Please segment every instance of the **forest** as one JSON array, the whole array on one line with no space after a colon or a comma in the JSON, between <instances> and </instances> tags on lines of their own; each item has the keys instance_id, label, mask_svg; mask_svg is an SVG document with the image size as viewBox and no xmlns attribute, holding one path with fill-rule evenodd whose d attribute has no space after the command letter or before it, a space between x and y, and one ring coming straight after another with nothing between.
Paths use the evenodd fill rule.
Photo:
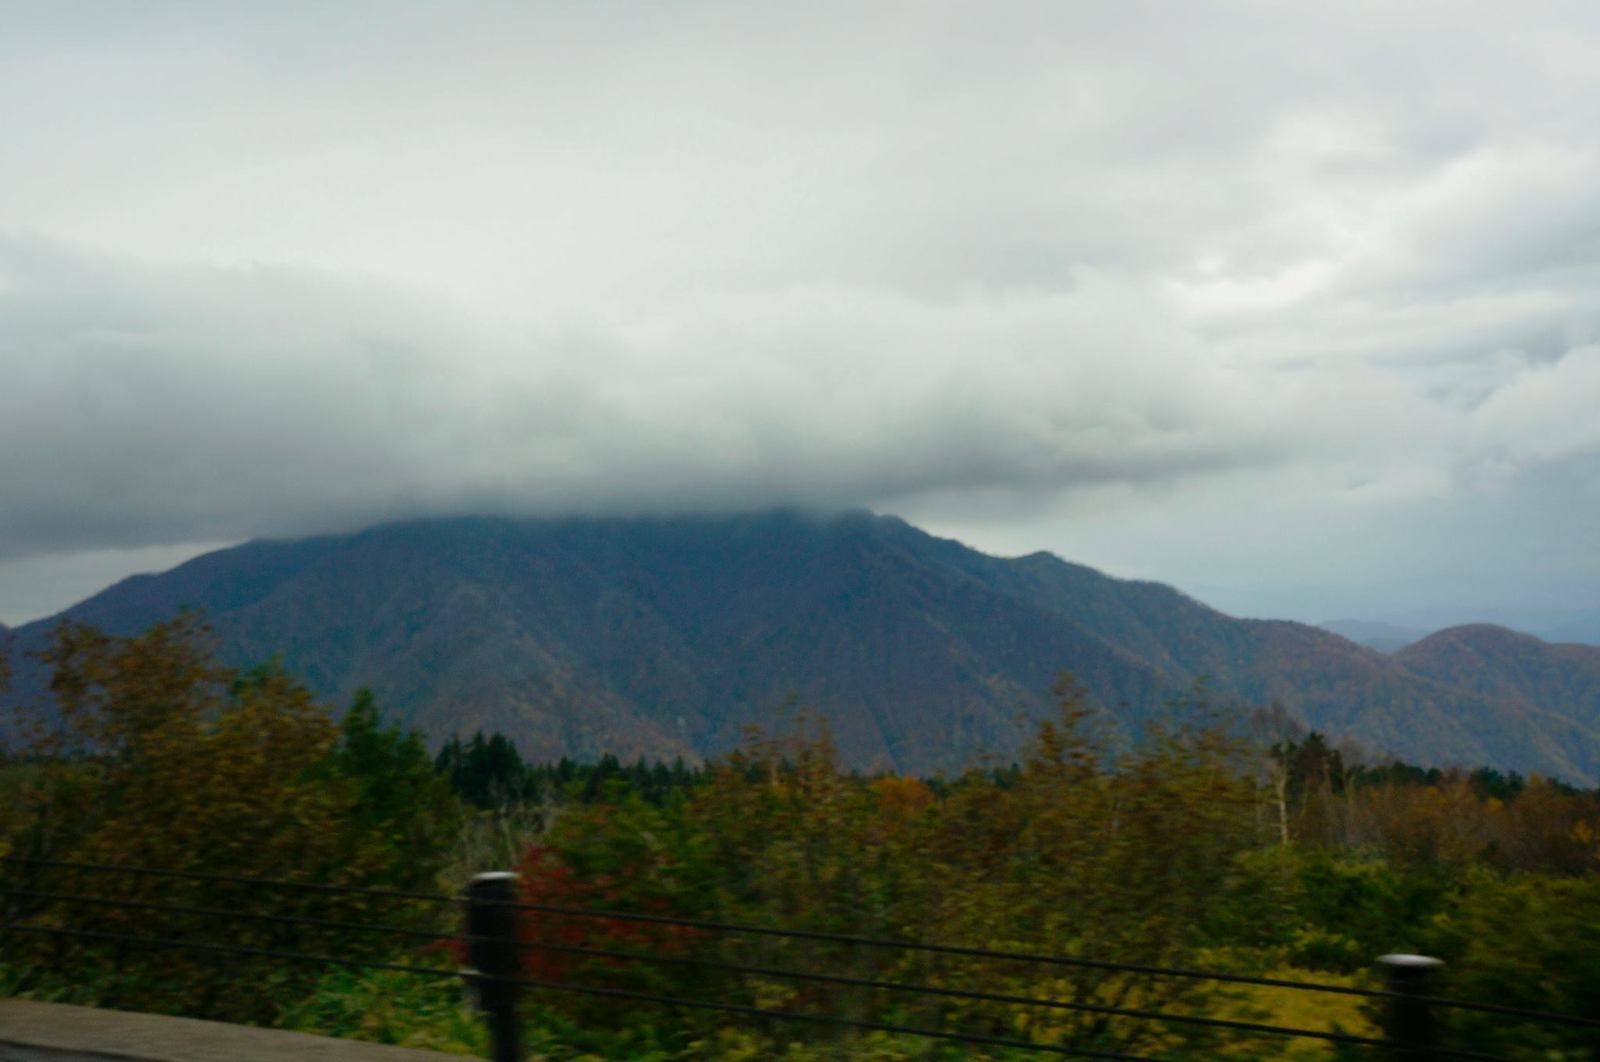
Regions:
<instances>
[{"instance_id":1,"label":"forest","mask_svg":"<svg viewBox=\"0 0 1600 1062\"><path fill-rule=\"evenodd\" d=\"M1312 996L1249 978L1376 989L1378 955L1409 952L1443 959L1437 991L1449 997L1600 1019L1600 792L1495 771L1355 763L1320 735L1296 732L1270 710L1210 703L1201 689L1129 748L1111 740L1104 713L1066 676L1025 757L932 778L844 770L824 727L801 718L785 733L751 732L739 751L707 763L524 763L506 735L475 735L431 753L420 736L387 723L370 694L335 712L274 661L243 672L218 665L202 622L188 615L127 639L65 623L44 655L55 711L12 744L0 766L0 994L196 1016L482 1055L486 1034L455 981L407 971L457 967L458 910L436 901L482 870L515 868L525 902L656 919L525 916L522 973L530 980L721 1003L756 1010L842 1014L855 1024L825 1027L532 988L521 999L529 1058L572 1059L1017 1059L1047 1057L1020 1048L936 1042L871 1026L934 1027L1115 1057L1269 1059L1384 1057L1358 1044L1277 1036L1242 1026L1285 1025L1359 1039L1382 1035L1381 1002L1355 993ZM1589 1059L1600 1049L1600 1029L1516 1022L1501 1015L1458 1010L1440 1015L1445 1042L1507 1059ZM887 983L1066 1001L1062 1007L883 990ZM845 943L843 938L928 942L985 953L962 956ZM1238 981L1156 977L1150 967L1232 973ZM815 938L713 932L714 923L813 933ZM1047 954L1085 963L1039 967L992 952ZM289 954L343 957L349 966L296 962ZM781 978L780 970L822 971L832 980ZM1228 1020L1239 1028L1185 1022L1184 1015ZM1113 1010L1172 1015L1174 1020L1132 1019ZM226 964L206 947L236 948Z\"/></svg>"}]
</instances>

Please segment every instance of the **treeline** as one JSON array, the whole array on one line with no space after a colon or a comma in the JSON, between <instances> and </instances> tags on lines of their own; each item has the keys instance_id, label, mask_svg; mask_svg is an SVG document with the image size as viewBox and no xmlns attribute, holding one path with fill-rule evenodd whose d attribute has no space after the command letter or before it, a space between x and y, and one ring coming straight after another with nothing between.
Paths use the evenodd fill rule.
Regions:
<instances>
[{"instance_id":1,"label":"treeline","mask_svg":"<svg viewBox=\"0 0 1600 1062\"><path fill-rule=\"evenodd\" d=\"M1582 876L1600 869L1595 823L1600 820L1600 789L1584 790L1560 781L1482 767L1476 769L1423 767L1396 760L1377 764L1348 762L1345 753L1314 730L1301 738L1284 740L1241 759L1239 770L1258 773L1264 782L1259 814L1277 814L1278 842L1385 859L1411 867L1485 865L1499 870ZM713 768L640 759L626 765L610 754L589 765L564 758L555 763L526 763L506 735L478 733L466 742L452 737L435 757L434 768L464 802L480 810L509 811L525 806L619 804L636 799L658 807L713 780ZM1014 763L950 778L924 778L916 781L941 801L979 775L1000 791L1022 783L1028 768ZM880 776L849 772L856 784L869 785ZM781 760L774 769L787 772L795 765Z\"/></svg>"},{"instance_id":2,"label":"treeline","mask_svg":"<svg viewBox=\"0 0 1600 1062\"><path fill-rule=\"evenodd\" d=\"M1291 793L1300 798L1311 792L1325 789L1337 795L1353 789L1381 786L1430 786L1453 785L1464 780L1476 796L1504 801L1513 799L1527 786L1527 779L1515 771L1506 772L1490 767L1480 767L1467 771L1460 768L1426 768L1396 760L1374 765L1361 762L1348 762L1343 750L1329 743L1322 734L1312 731L1300 740L1291 739L1273 745L1271 754L1286 770ZM1578 788L1559 782L1547 782L1568 795L1580 792Z\"/></svg>"},{"instance_id":3,"label":"treeline","mask_svg":"<svg viewBox=\"0 0 1600 1062\"><path fill-rule=\"evenodd\" d=\"M610 754L591 764L576 763L564 757L554 764L528 764L523 761L513 742L498 732L487 738L480 731L465 743L454 737L444 744L434 761L435 767L464 801L481 810L503 809L517 804L544 804L569 800L585 803L631 795L660 806L676 793L702 783L708 777L703 770L687 766L680 757L670 764L659 762L648 763L642 758L627 766Z\"/></svg>"},{"instance_id":4,"label":"treeline","mask_svg":"<svg viewBox=\"0 0 1600 1062\"><path fill-rule=\"evenodd\" d=\"M1341 752L1314 732L1302 740L1280 743L1269 750L1268 771L1280 815L1280 840L1334 852L1365 855L1408 867L1458 869L1472 866L1564 876L1582 876L1600 871L1600 790L1582 790L1562 782L1488 768L1470 770L1428 768L1397 762L1374 766L1346 764Z\"/></svg>"}]
</instances>

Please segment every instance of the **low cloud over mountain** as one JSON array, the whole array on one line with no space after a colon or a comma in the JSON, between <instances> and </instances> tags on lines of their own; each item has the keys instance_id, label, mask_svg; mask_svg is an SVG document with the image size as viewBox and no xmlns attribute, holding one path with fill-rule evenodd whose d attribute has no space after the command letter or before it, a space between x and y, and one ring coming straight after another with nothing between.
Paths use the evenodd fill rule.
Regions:
<instances>
[{"instance_id":1,"label":"low cloud over mountain","mask_svg":"<svg viewBox=\"0 0 1600 1062\"><path fill-rule=\"evenodd\" d=\"M943 5L914 17L847 4L573 8L490 2L465 13L403 2L334 4L316 20L254 6L143 4L135 15L47 6L11 19L0 47L0 119L16 149L0 169L0 448L0 615L19 621L64 605L107 555L362 526L379 519L487 511L539 514L752 509L778 503L890 507L998 550L1056 549L1123 573L1162 576L1243 611L1373 616L1442 605L1469 611L1581 607L1600 590L1600 562L1586 529L1600 523L1600 253L1600 107L1593 59L1600 21L1590 8L1343 4L1318 13L1222 3L1085 10L1040 3Z\"/></svg>"}]
</instances>

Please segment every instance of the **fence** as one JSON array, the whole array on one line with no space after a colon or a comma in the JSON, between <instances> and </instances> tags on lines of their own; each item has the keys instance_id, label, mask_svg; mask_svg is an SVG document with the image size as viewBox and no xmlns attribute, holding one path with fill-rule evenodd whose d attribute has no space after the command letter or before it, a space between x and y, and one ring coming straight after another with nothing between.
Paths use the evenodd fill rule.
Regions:
<instances>
[{"instance_id":1,"label":"fence","mask_svg":"<svg viewBox=\"0 0 1600 1062\"><path fill-rule=\"evenodd\" d=\"M1579 1030L1589 1043L1600 1044L1600 1019L1439 997L1432 990L1439 961L1414 955L1383 956L1386 988L1370 988L1085 958L734 923L633 911L592 910L518 900L514 874L479 874L461 896L97 863L6 857L0 863L16 869L0 889L5 916L0 933L102 943L125 949L166 949L463 980L487 1020L496 1062L519 1060L518 999L525 989L571 994L633 1005L713 1012L749 1021L893 1034L927 1041L1049 1056L1159 1062L1159 1057L1073 1042L1046 1042L996 1030L908 1024L825 1010L800 1010L640 988L565 975L530 976L529 954L599 961L607 971L633 964L862 991L903 998L1090 1016L1099 1022L1152 1023L1162 1030L1201 1029L1212 1035L1320 1041L1336 1049L1357 1049L1405 1060L1460 1059L1495 1060L1501 1057L1442 1042L1437 1015L1450 1010L1478 1012L1511 1021ZM1384 1008L1382 1037L1167 1010L1082 998L1061 998L762 963L737 962L675 946L648 950L583 943L584 935L567 933L564 940L534 934L539 927L581 922L641 928L634 936L656 943L729 937L760 938L900 954L1122 976L1279 989L1324 996L1358 997ZM400 940L452 948L466 966L425 965L350 954L317 954L294 948L63 925L41 920L48 913L85 908L204 919L371 936L380 949ZM450 931L363 920L161 901L27 886L46 871L117 882L162 881L341 898L364 910L375 902L457 911L461 928Z\"/></svg>"}]
</instances>

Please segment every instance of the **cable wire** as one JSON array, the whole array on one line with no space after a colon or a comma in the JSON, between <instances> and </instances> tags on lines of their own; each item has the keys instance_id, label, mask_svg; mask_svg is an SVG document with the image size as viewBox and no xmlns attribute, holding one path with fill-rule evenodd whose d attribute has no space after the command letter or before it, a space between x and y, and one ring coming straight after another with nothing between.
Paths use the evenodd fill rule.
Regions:
<instances>
[{"instance_id":1,"label":"cable wire","mask_svg":"<svg viewBox=\"0 0 1600 1062\"><path fill-rule=\"evenodd\" d=\"M1059 1045L1049 1045L1020 1040L944 1030L938 1030L814 1013L778 1010L738 1004L689 999L630 990L587 985L576 985L538 979L516 978L513 983L521 986L633 1000L661 1005L713 1010L755 1017L803 1022L870 1031L877 1031L986 1046L1000 1047L1069 1056L1114 1060L1118 1062L1162 1062L1149 1057Z\"/></svg>"},{"instance_id":2,"label":"cable wire","mask_svg":"<svg viewBox=\"0 0 1600 1062\"><path fill-rule=\"evenodd\" d=\"M11 923L0 924L0 932L19 932L101 940L120 943L132 943L160 949L169 948L251 956L425 975L456 977L461 975L460 970L393 963L388 963L242 946L178 940L140 935Z\"/></svg>"},{"instance_id":3,"label":"cable wire","mask_svg":"<svg viewBox=\"0 0 1600 1062\"><path fill-rule=\"evenodd\" d=\"M1563 1024L1575 1027L1600 1029L1600 1020L1573 1015L1495 1004L1427 996L1422 996L1417 1001L1433 1006L1487 1013L1521 1018L1534 1021Z\"/></svg>"},{"instance_id":4,"label":"cable wire","mask_svg":"<svg viewBox=\"0 0 1600 1062\"><path fill-rule=\"evenodd\" d=\"M521 949L586 955L595 957L669 964L692 965L755 976L764 976L977 1001L1055 1009L1145 1020L1163 1021L1375 1047L1395 1047L1391 1041L1349 1034L1327 1032L1231 1019L1213 1018L1036 997L787 969L747 965L687 956L667 956L621 950L541 942L518 942Z\"/></svg>"},{"instance_id":5,"label":"cable wire","mask_svg":"<svg viewBox=\"0 0 1600 1062\"><path fill-rule=\"evenodd\" d=\"M189 914L228 918L239 918L320 928L380 933L433 941L459 940L459 935L454 933L413 929L406 927L303 916L282 915L218 908L213 908L87 896L49 893L26 890L0 888L0 895L29 898L52 902L74 903L181 914Z\"/></svg>"},{"instance_id":6,"label":"cable wire","mask_svg":"<svg viewBox=\"0 0 1600 1062\"><path fill-rule=\"evenodd\" d=\"M575 908L558 905L514 901L508 904L518 909L561 916L661 924L716 931L905 950L956 956L1054 965L1306 990L1378 998L1392 998L1394 993L1383 990L1233 974L1016 951L988 949L914 941L869 938L855 935L780 928L651 914ZM319 891L454 904L467 903L464 897L400 890L370 888L188 871L177 871L124 865L17 857L0 857L0 862L93 871Z\"/></svg>"},{"instance_id":7,"label":"cable wire","mask_svg":"<svg viewBox=\"0 0 1600 1062\"><path fill-rule=\"evenodd\" d=\"M1104 970L1319 992L1374 998L1396 998L1398 994L1388 990L1324 984L1312 982L1081 958L1038 953L991 949L913 941L874 938L820 931L794 930L667 916L608 911L597 911L538 903L498 901L521 910L565 916L673 925L723 932L742 933L965 957Z\"/></svg>"},{"instance_id":8,"label":"cable wire","mask_svg":"<svg viewBox=\"0 0 1600 1062\"><path fill-rule=\"evenodd\" d=\"M1147 1020L1172 1022L1368 1046L1392 1046L1388 1041L1349 1034L1333 1033L1231 1019L1212 1018L1011 994L970 990L735 963L695 957L673 956L545 942L518 942L522 949L662 964L692 965L752 976L765 976L967 1000L1029 1006ZM450 933L347 921L87 896L58 894L12 889L0 889L0 895L60 902L213 917L238 918L320 928L384 933L432 941L473 940Z\"/></svg>"},{"instance_id":9,"label":"cable wire","mask_svg":"<svg viewBox=\"0 0 1600 1062\"><path fill-rule=\"evenodd\" d=\"M1050 965L1288 989L1378 999L1400 998L1394 991L1295 980L998 949L990 949L915 941L872 938L849 934L786 929L720 921L617 911L585 909L515 900L510 905L521 910L560 916L670 925L714 931L911 951L951 956ZM222 883L458 905L468 902L464 897L417 891L341 885L193 871L181 871L113 864L0 855L0 863ZM1600 1028L1600 1020L1546 1011L1428 996L1425 1001L1432 1005L1586 1028Z\"/></svg>"},{"instance_id":10,"label":"cable wire","mask_svg":"<svg viewBox=\"0 0 1600 1062\"><path fill-rule=\"evenodd\" d=\"M941 1040L1123 1062L1161 1062L1148 1057L1056 1045L1043 1045L1021 1040L900 1025L812 1013L777 1010L737 1004L683 998L629 990L528 978L500 979L471 975L481 980L508 980L522 987L634 1000L653 1004L719 1011L750 1016L916 1036ZM0 930L134 944L150 947L242 955L438 977L462 977L464 972L442 968L352 959L279 950L171 939L132 934L7 923ZM1505 1062L1500 1057L1476 1052L1439 1048L1437 1054L1482 1062Z\"/></svg>"},{"instance_id":11,"label":"cable wire","mask_svg":"<svg viewBox=\"0 0 1600 1062\"><path fill-rule=\"evenodd\" d=\"M1159 1062L1148 1057L1051 1045L1040 1045L1025 1041L942 1030L934 1030L819 1014L769 1009L743 1005L690 999L597 986L568 984L537 979L497 979L475 975L480 981L510 980L519 986L648 1002L654 1004L712 1010L749 1016L903 1034L951 1041L1126 1062ZM152 947L228 953L435 976L461 977L460 971L391 963L382 963L264 949L202 943L136 935L8 923L5 930L137 944Z\"/></svg>"},{"instance_id":12,"label":"cable wire","mask_svg":"<svg viewBox=\"0 0 1600 1062\"><path fill-rule=\"evenodd\" d=\"M204 872L160 869L114 864L6 856L0 858L0 863L7 863L96 872L121 873L152 877L281 888L439 903L460 904L466 902L463 897L435 893L252 877Z\"/></svg>"}]
</instances>

